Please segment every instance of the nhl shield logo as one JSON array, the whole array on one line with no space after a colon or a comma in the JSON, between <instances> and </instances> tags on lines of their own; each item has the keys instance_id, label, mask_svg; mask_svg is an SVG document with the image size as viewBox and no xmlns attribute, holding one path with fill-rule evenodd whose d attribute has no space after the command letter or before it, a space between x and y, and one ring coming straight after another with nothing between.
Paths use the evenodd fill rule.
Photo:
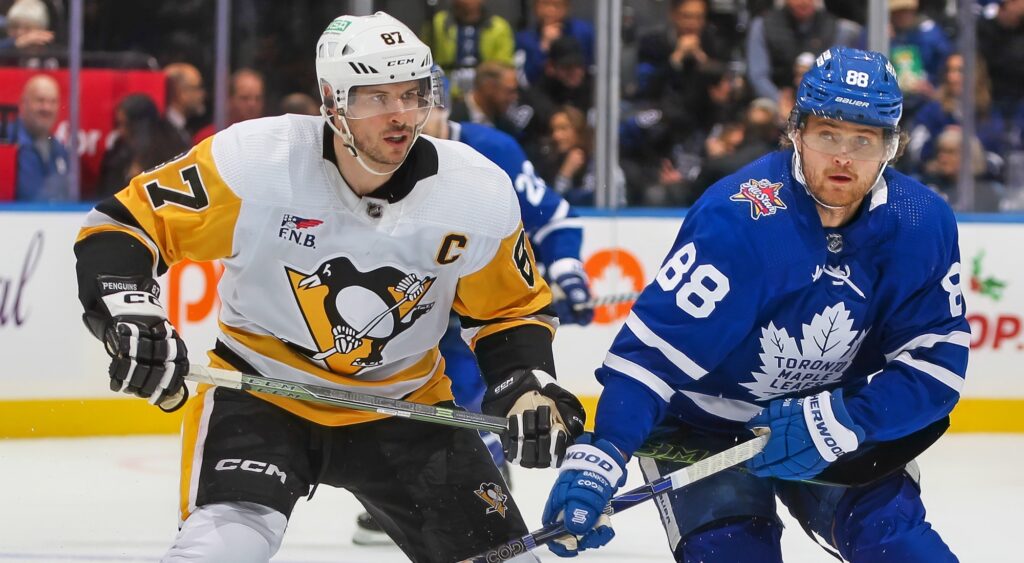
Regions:
<instances>
[{"instance_id":1,"label":"nhl shield logo","mask_svg":"<svg viewBox=\"0 0 1024 563\"><path fill-rule=\"evenodd\" d=\"M492 482L490 483L481 483L480 487L474 491L477 497L487 504L486 514L496 513L504 519L507 511L507 503L508 497L503 491L501 486Z\"/></svg>"},{"instance_id":2,"label":"nhl shield logo","mask_svg":"<svg viewBox=\"0 0 1024 563\"><path fill-rule=\"evenodd\" d=\"M739 192L730 196L730 200L740 202L748 202L751 206L750 210L752 219L756 220L764 216L774 215L780 209L787 209L786 205L781 199L779 192L783 186L781 182L773 183L766 179L751 179L740 185Z\"/></svg>"}]
</instances>

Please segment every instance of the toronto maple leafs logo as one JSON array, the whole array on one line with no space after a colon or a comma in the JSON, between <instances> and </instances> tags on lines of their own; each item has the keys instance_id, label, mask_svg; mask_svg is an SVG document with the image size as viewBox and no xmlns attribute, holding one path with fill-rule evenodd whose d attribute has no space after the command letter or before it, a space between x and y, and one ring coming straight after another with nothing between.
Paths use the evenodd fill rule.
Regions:
<instances>
[{"instance_id":1,"label":"toronto maple leafs logo","mask_svg":"<svg viewBox=\"0 0 1024 563\"><path fill-rule=\"evenodd\" d=\"M762 329L761 344L761 370L752 372L755 381L741 384L747 388L760 400L768 400L786 394L806 394L807 390L828 385L839 380L856 355L868 331L853 330L853 320L844 303L840 302L814 315L810 323L802 325L803 336L799 344L784 328L779 328L772 322Z\"/></svg>"},{"instance_id":2,"label":"toronto maple leafs logo","mask_svg":"<svg viewBox=\"0 0 1024 563\"><path fill-rule=\"evenodd\" d=\"M730 200L740 202L749 202L751 206L751 218L756 220L763 216L773 215L780 209L787 209L786 205L781 199L779 192L782 187L782 183L773 183L766 179L749 179L748 181L740 185L740 191L730 196Z\"/></svg>"}]
</instances>

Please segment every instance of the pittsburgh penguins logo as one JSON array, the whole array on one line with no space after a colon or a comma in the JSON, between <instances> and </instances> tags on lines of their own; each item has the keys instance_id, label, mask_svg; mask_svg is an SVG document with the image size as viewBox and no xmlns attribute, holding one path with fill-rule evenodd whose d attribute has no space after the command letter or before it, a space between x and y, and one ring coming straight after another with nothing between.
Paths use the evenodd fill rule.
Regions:
<instances>
[{"instance_id":1,"label":"pittsburgh penguins logo","mask_svg":"<svg viewBox=\"0 0 1024 563\"><path fill-rule=\"evenodd\" d=\"M389 265L366 272L359 271L347 257L337 257L323 263L310 275L286 267L293 291L312 335L318 346L319 350L304 350L312 359L325 361L332 370L351 375L366 367L380 366L383 362L383 351L388 342L412 326L418 319L431 310L433 303L421 303L436 278L429 276L421 277L414 273L405 273Z\"/></svg>"},{"instance_id":2,"label":"pittsburgh penguins logo","mask_svg":"<svg viewBox=\"0 0 1024 563\"><path fill-rule=\"evenodd\" d=\"M484 514L489 514L496 513L504 519L507 509L507 504L508 497L503 491L501 486L492 482L487 483L481 483L479 488L474 491L477 497L484 501L488 506Z\"/></svg>"}]
</instances>

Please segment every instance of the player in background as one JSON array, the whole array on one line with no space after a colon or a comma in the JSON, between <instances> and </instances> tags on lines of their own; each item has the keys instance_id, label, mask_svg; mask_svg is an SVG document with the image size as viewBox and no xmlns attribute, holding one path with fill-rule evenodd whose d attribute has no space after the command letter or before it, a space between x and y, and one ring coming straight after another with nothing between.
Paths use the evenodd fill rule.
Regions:
<instances>
[{"instance_id":1,"label":"player in background","mask_svg":"<svg viewBox=\"0 0 1024 563\"><path fill-rule=\"evenodd\" d=\"M492 127L468 122L453 122L448 120L448 108L438 108L431 112L422 133L433 137L465 143L502 168L513 182L522 214L523 224L546 279L558 289L554 305L560 325L573 324L585 326L592 322L594 312L592 308L574 309L590 300L589 282L581 261L582 227L574 210L556 191L547 189L543 180L536 175L533 166L516 140L511 136ZM461 336L459 316L453 313L440 345L456 404L479 413L485 389L476 359ZM367 512L358 516L353 542L360 545L382 545L392 541ZM486 432L481 435L508 483L508 476L502 444L496 434Z\"/></svg>"},{"instance_id":2,"label":"player in background","mask_svg":"<svg viewBox=\"0 0 1024 563\"><path fill-rule=\"evenodd\" d=\"M596 375L605 387L598 403L595 431L570 448L543 513L546 524L563 518L573 535L552 549L563 555L605 544L614 534L600 510L625 480L627 460L649 436L667 429L682 447L718 451L752 438L751 429L768 428L772 432L763 451L742 467L728 470L656 499L675 560L689 562L782 561L777 497L800 523L850 562L949 562L957 559L925 519L915 464L906 464L940 435L963 387L971 336L964 314L956 220L947 203L923 185L889 167L905 143L898 127L903 99L891 64L879 53L836 47L821 54L802 80L787 132L790 148L769 154L717 183L691 208L660 271L639 298ZM640 459L640 467L649 482L682 465ZM802 482L814 477L834 483L863 483L852 488Z\"/></svg>"},{"instance_id":3,"label":"player in background","mask_svg":"<svg viewBox=\"0 0 1024 563\"><path fill-rule=\"evenodd\" d=\"M180 259L222 260L220 334L210 357L213 366L430 404L451 404L453 399L438 346L452 309L458 312L488 384L482 410L517 421L512 437L524 446L510 453L510 461L529 467L555 466L585 422L580 402L555 382L550 342L556 325L548 284L538 275L510 180L502 170L463 144L419 136L432 107L441 105L442 91L427 47L400 21L380 12L366 17L341 16L329 24L316 45L316 68L322 95L321 117L289 115L241 122L200 143L185 155L134 178L127 188L95 207L75 243L80 292L88 328L108 348L111 389L143 397L169 411L181 406L182 377L188 371L185 344L166 320L154 278ZM294 503L321 484L350 489L413 561L451 562L526 533L526 525L479 435L462 429L307 403L289 398L202 386L184 408L179 531L163 561L266 562L278 551Z\"/></svg>"}]
</instances>

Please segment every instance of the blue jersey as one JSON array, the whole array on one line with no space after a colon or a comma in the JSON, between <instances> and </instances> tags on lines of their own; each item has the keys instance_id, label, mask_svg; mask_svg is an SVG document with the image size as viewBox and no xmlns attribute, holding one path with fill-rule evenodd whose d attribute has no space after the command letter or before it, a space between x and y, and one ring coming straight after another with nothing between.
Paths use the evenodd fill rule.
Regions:
<instances>
[{"instance_id":1,"label":"blue jersey","mask_svg":"<svg viewBox=\"0 0 1024 563\"><path fill-rule=\"evenodd\" d=\"M528 160L523 150L513 137L492 127L468 122L450 122L450 138L469 145L500 167L509 175L518 196L524 226L540 262L547 266L562 258L579 259L582 240L582 225L568 203L556 192L547 188L543 180L536 175L533 164Z\"/></svg>"},{"instance_id":2,"label":"blue jersey","mask_svg":"<svg viewBox=\"0 0 1024 563\"><path fill-rule=\"evenodd\" d=\"M964 315L957 228L952 211L940 197L910 177L888 168L852 222L840 228L823 228L813 199L792 174L792 150L768 155L713 185L689 212L660 271L636 303L596 375L605 387L597 409L596 432L629 453L637 449L655 424L683 423L717 431L742 432L743 424L774 399L842 387L850 416L866 433L866 443L890 440L910 434L951 412L964 382L970 341L969 326Z\"/></svg>"}]
</instances>

